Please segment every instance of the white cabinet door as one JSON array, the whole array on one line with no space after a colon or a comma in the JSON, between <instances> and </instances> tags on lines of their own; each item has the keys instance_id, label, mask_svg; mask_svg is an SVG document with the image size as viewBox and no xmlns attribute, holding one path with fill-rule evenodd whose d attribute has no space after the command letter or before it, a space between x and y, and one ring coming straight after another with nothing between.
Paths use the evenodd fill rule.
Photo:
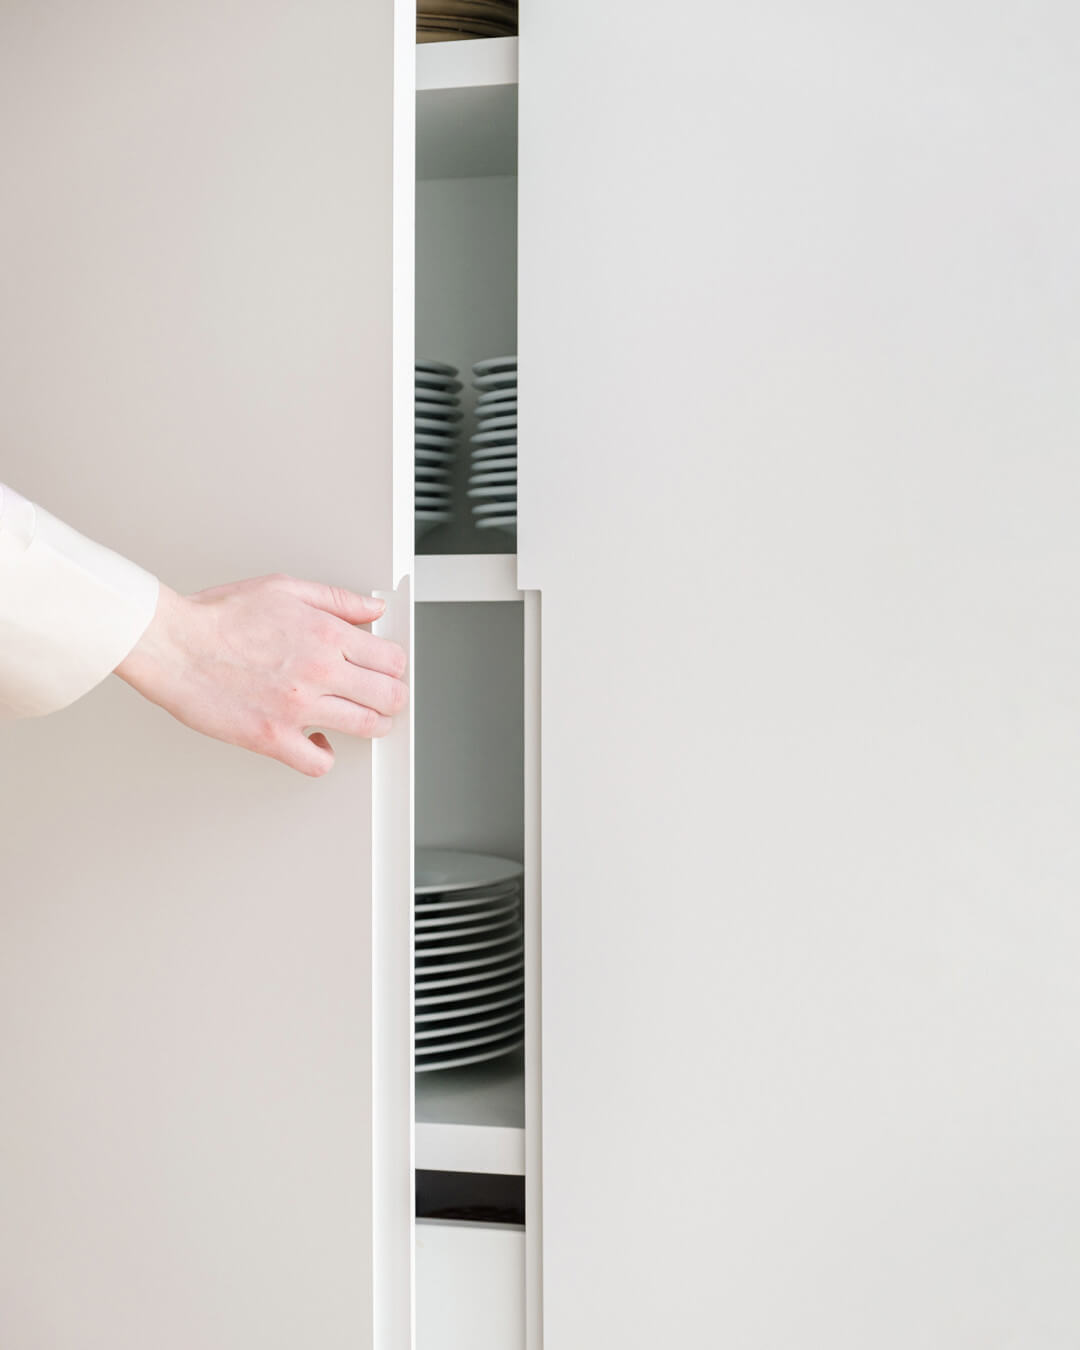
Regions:
<instances>
[{"instance_id":1,"label":"white cabinet door","mask_svg":"<svg viewBox=\"0 0 1080 1350\"><path fill-rule=\"evenodd\" d=\"M543 1199L545 1344L842 1350L1071 1345L1080 1337L1080 1170L1080 846L1079 404L1077 382L1080 85L1074 71L1080 23L1074 6L989 3L891 6L693 3L675 8L541 0L524 4L520 59L520 585L543 589Z\"/></svg>"},{"instance_id":2,"label":"white cabinet door","mask_svg":"<svg viewBox=\"0 0 1080 1350\"><path fill-rule=\"evenodd\" d=\"M336 770L319 782L195 736L112 680L62 715L4 728L0 748L0 1343L23 1350L252 1350L408 1345L411 1220L408 989L409 840L407 724L377 749L338 741ZM392 0L182 0L43 1L0 11L0 477L85 532L130 555L181 591L276 570L365 590L394 588L410 549L408 492L395 503L394 478L411 455L412 7ZM387 627L408 634L408 590L403 586ZM392 1064L390 1043L400 1035L406 1056Z\"/></svg>"}]
</instances>

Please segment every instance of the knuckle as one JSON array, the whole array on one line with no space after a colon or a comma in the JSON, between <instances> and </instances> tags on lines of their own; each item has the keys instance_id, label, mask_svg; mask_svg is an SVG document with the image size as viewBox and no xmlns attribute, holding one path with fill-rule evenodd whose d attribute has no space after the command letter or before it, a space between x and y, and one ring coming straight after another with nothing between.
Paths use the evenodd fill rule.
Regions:
<instances>
[{"instance_id":1,"label":"knuckle","mask_svg":"<svg viewBox=\"0 0 1080 1350\"><path fill-rule=\"evenodd\" d=\"M321 687L326 686L330 673L330 664L321 653L313 653L305 660L303 671L306 680Z\"/></svg>"},{"instance_id":2,"label":"knuckle","mask_svg":"<svg viewBox=\"0 0 1080 1350\"><path fill-rule=\"evenodd\" d=\"M403 648L395 643L387 643L387 662L390 674L399 679L404 674L407 664L406 654Z\"/></svg>"},{"instance_id":3,"label":"knuckle","mask_svg":"<svg viewBox=\"0 0 1080 1350\"><path fill-rule=\"evenodd\" d=\"M395 715L403 711L408 706L409 696L408 688L401 680L395 680L391 685L388 699L391 713Z\"/></svg>"},{"instance_id":4,"label":"knuckle","mask_svg":"<svg viewBox=\"0 0 1080 1350\"><path fill-rule=\"evenodd\" d=\"M370 738L376 735L380 716L373 710L369 708L361 708L356 717L357 735Z\"/></svg>"},{"instance_id":5,"label":"knuckle","mask_svg":"<svg viewBox=\"0 0 1080 1350\"><path fill-rule=\"evenodd\" d=\"M252 732L252 741L255 749L266 754L275 754L279 748L282 738L281 729L276 719L268 716L261 716L256 719Z\"/></svg>"}]
</instances>

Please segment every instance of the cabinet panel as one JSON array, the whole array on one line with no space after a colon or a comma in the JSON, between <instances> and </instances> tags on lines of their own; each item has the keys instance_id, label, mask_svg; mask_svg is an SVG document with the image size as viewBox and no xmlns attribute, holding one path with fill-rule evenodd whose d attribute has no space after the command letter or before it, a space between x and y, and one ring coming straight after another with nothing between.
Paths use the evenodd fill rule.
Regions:
<instances>
[{"instance_id":1,"label":"cabinet panel","mask_svg":"<svg viewBox=\"0 0 1080 1350\"><path fill-rule=\"evenodd\" d=\"M409 1065L381 1080L384 1026L408 1026L409 937L378 913L409 914L408 719L378 751L341 741L334 773L317 782L197 737L112 680L63 715L3 730L0 771L0 1342L40 1350L406 1345L408 1339L411 1195ZM282 570L367 590L395 587L394 545L411 552L411 204L413 9L390 0L144 5L122 0L85 4L4 5L0 25L0 141L7 203L0 217L0 439L4 480L182 590ZM408 589L401 590L389 628L406 638Z\"/></svg>"},{"instance_id":2,"label":"cabinet panel","mask_svg":"<svg viewBox=\"0 0 1080 1350\"><path fill-rule=\"evenodd\" d=\"M524 1350L524 1230L507 1226L430 1221L419 1221L416 1226L417 1305L416 1316L416 1350Z\"/></svg>"},{"instance_id":3,"label":"cabinet panel","mask_svg":"<svg viewBox=\"0 0 1080 1350\"><path fill-rule=\"evenodd\" d=\"M899 7L686 4L673 16L623 4L524 3L520 52L520 586L543 592L543 1210L545 1343L549 1346L927 1347L1070 1344L1080 1323L1074 1270L1080 1243L1074 1140L1080 1124L1080 861L1073 819L1080 784L1078 442L1075 358L1080 97L1072 69L1080 22L1067 4L982 6L975 36L968 3Z\"/></svg>"}]
</instances>

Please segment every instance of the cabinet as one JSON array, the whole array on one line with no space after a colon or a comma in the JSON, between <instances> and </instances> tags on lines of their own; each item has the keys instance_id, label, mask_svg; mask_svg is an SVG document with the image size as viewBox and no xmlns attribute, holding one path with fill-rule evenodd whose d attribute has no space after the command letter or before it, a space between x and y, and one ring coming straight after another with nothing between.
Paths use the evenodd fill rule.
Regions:
<instances>
[{"instance_id":1,"label":"cabinet","mask_svg":"<svg viewBox=\"0 0 1080 1350\"><path fill-rule=\"evenodd\" d=\"M868 1346L1069 1345L1077 1339L1076 1252L1078 861L1071 841L1078 755L1075 329L1077 23L1064 6L983 8L975 41L961 0L892 14L781 4L727 12L694 0L675 15L619 3L522 0L522 38L442 45L414 54L412 6L387 0L162 5L7 6L0 15L0 140L10 207L0 214L0 445L12 484L184 589L284 569L390 595L386 631L413 647L414 709L377 747L341 744L335 773L315 785L191 735L114 686L45 723L3 728L0 782L0 1342L20 1350L319 1350L596 1345ZM413 843L486 847L526 861L527 1037L519 1072L415 1083L410 1067ZM459 523L412 546L412 360L414 351L458 362L518 350L521 354L518 552ZM525 1180L525 1226L415 1220L415 1171Z\"/></svg>"}]
</instances>

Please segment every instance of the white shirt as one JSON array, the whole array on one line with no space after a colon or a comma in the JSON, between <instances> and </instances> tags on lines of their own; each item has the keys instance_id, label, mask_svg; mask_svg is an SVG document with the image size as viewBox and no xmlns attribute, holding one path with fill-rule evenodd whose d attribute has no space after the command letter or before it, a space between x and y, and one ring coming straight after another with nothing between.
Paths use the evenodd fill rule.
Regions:
<instances>
[{"instance_id":1,"label":"white shirt","mask_svg":"<svg viewBox=\"0 0 1080 1350\"><path fill-rule=\"evenodd\" d=\"M0 720L46 714L67 706L101 682L132 650L153 618L158 600L158 581L150 573L82 535L0 483Z\"/></svg>"}]
</instances>

